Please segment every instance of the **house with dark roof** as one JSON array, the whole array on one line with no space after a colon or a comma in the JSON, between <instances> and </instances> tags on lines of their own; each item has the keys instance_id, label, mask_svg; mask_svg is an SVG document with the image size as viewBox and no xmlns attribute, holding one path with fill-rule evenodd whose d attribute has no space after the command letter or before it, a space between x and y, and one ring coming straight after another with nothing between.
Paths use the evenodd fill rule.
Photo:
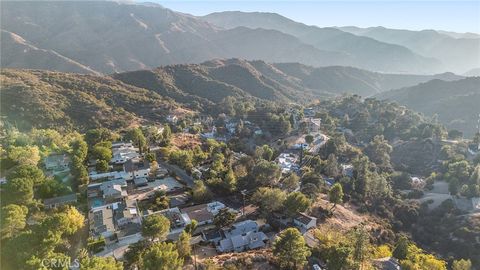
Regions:
<instances>
[{"instance_id":1,"label":"house with dark roof","mask_svg":"<svg viewBox=\"0 0 480 270\"><path fill-rule=\"evenodd\" d=\"M216 201L213 202L184 208L181 211L187 215L190 220L195 220L197 221L199 226L212 223L215 215L222 209L226 207L223 203Z\"/></svg>"},{"instance_id":2,"label":"house with dark roof","mask_svg":"<svg viewBox=\"0 0 480 270\"><path fill-rule=\"evenodd\" d=\"M45 208L49 209L64 205L76 203L77 202L77 198L76 194L69 194L67 195L61 196L45 199L44 202Z\"/></svg>"}]
</instances>

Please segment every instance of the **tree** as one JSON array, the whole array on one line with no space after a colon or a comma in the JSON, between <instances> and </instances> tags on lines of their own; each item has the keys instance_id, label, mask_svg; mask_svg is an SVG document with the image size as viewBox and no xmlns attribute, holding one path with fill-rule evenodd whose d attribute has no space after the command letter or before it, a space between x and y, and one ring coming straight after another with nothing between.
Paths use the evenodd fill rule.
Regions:
<instances>
[{"instance_id":1,"label":"tree","mask_svg":"<svg viewBox=\"0 0 480 270\"><path fill-rule=\"evenodd\" d=\"M176 243L176 247L180 258L186 258L190 256L191 252L191 244L190 246L191 235L185 231L182 231Z\"/></svg>"},{"instance_id":2,"label":"tree","mask_svg":"<svg viewBox=\"0 0 480 270\"><path fill-rule=\"evenodd\" d=\"M233 192L236 190L237 186L237 180L233 171L232 168L229 168L223 180L223 185L225 189L229 192Z\"/></svg>"},{"instance_id":3,"label":"tree","mask_svg":"<svg viewBox=\"0 0 480 270\"><path fill-rule=\"evenodd\" d=\"M170 229L170 222L166 217L162 215L158 215L154 214L155 215L150 215L145 218L142 223L142 235L146 237L148 237L152 240L157 239L164 240L166 237Z\"/></svg>"},{"instance_id":4,"label":"tree","mask_svg":"<svg viewBox=\"0 0 480 270\"><path fill-rule=\"evenodd\" d=\"M298 188L300 180L299 176L295 173L290 173L282 182L282 188L288 191L292 191Z\"/></svg>"},{"instance_id":5,"label":"tree","mask_svg":"<svg viewBox=\"0 0 480 270\"><path fill-rule=\"evenodd\" d=\"M46 180L38 187L37 192L38 196L43 199L55 197L65 195L71 192L71 190L63 183L54 179L50 178Z\"/></svg>"},{"instance_id":6,"label":"tree","mask_svg":"<svg viewBox=\"0 0 480 270\"><path fill-rule=\"evenodd\" d=\"M15 167L14 170L7 175L7 180L10 180L16 178L22 178L29 179L35 184L33 185L38 185L44 182L45 178L45 176L42 170L37 167L36 165L27 164L23 164Z\"/></svg>"},{"instance_id":7,"label":"tree","mask_svg":"<svg viewBox=\"0 0 480 270\"><path fill-rule=\"evenodd\" d=\"M88 151L88 147L87 143L83 140L82 139L78 139L73 141L72 140L71 146L73 155L78 157L81 161L84 161L87 157Z\"/></svg>"},{"instance_id":8,"label":"tree","mask_svg":"<svg viewBox=\"0 0 480 270\"><path fill-rule=\"evenodd\" d=\"M191 235L194 233L197 227L198 223L196 220L192 219L190 223L186 225L184 230Z\"/></svg>"},{"instance_id":9,"label":"tree","mask_svg":"<svg viewBox=\"0 0 480 270\"><path fill-rule=\"evenodd\" d=\"M156 243L143 253L140 259L140 269L149 270L176 270L181 269L183 264L183 260L176 249L174 244L170 243L160 242L162 243Z\"/></svg>"},{"instance_id":10,"label":"tree","mask_svg":"<svg viewBox=\"0 0 480 270\"><path fill-rule=\"evenodd\" d=\"M274 153L273 149L269 146L268 145L264 145L261 147L256 147L255 154L255 155L257 158L261 158L268 161L271 161L272 158Z\"/></svg>"},{"instance_id":11,"label":"tree","mask_svg":"<svg viewBox=\"0 0 480 270\"><path fill-rule=\"evenodd\" d=\"M369 259L368 257L370 253L371 247L369 240L369 236L367 232L363 227L358 227L360 228L356 228L351 231L352 237L351 237L353 244L353 251L352 256L354 261L357 265L359 269L363 269L364 262L365 262Z\"/></svg>"},{"instance_id":12,"label":"tree","mask_svg":"<svg viewBox=\"0 0 480 270\"><path fill-rule=\"evenodd\" d=\"M286 212L290 217L294 217L296 215L300 212L303 212L307 210L311 205L312 201L303 194L300 192L294 192L289 194L283 204L286 210Z\"/></svg>"},{"instance_id":13,"label":"tree","mask_svg":"<svg viewBox=\"0 0 480 270\"><path fill-rule=\"evenodd\" d=\"M306 258L310 256L310 252L301 233L295 228L288 228L280 233L276 239L273 244L273 254L278 262L281 268L288 269L296 269L303 268L303 266L306 262Z\"/></svg>"},{"instance_id":14,"label":"tree","mask_svg":"<svg viewBox=\"0 0 480 270\"><path fill-rule=\"evenodd\" d=\"M39 150L37 146L11 146L8 150L8 158L14 162L19 165L28 165L37 166L37 165L40 160L40 154Z\"/></svg>"},{"instance_id":15,"label":"tree","mask_svg":"<svg viewBox=\"0 0 480 270\"><path fill-rule=\"evenodd\" d=\"M313 136L309 134L310 135L306 135L305 138L305 142L310 145L313 141L314 139L314 137Z\"/></svg>"},{"instance_id":16,"label":"tree","mask_svg":"<svg viewBox=\"0 0 480 270\"><path fill-rule=\"evenodd\" d=\"M267 215L273 213L271 212L277 211L281 209L286 198L286 193L278 188L270 188L262 187L254 193L252 197L252 201L256 203L259 207L262 214Z\"/></svg>"},{"instance_id":17,"label":"tree","mask_svg":"<svg viewBox=\"0 0 480 270\"><path fill-rule=\"evenodd\" d=\"M214 224L218 227L216 228L221 228L232 225L235 222L236 218L236 214L228 209L229 208L224 208L220 210L219 211L216 216L215 214L214 220Z\"/></svg>"},{"instance_id":18,"label":"tree","mask_svg":"<svg viewBox=\"0 0 480 270\"><path fill-rule=\"evenodd\" d=\"M384 138L383 135L376 135L370 143L365 150L365 152L370 159L372 161L379 166L382 170L387 171L391 171L392 169L390 161L390 154L393 149Z\"/></svg>"},{"instance_id":19,"label":"tree","mask_svg":"<svg viewBox=\"0 0 480 270\"><path fill-rule=\"evenodd\" d=\"M336 156L334 155L336 154L330 154L328 157L325 167L325 174L331 177L335 177L339 175L339 168Z\"/></svg>"},{"instance_id":20,"label":"tree","mask_svg":"<svg viewBox=\"0 0 480 270\"><path fill-rule=\"evenodd\" d=\"M104 160L97 160L95 166L96 171L100 173L107 172L108 172L109 168L109 166L108 161Z\"/></svg>"},{"instance_id":21,"label":"tree","mask_svg":"<svg viewBox=\"0 0 480 270\"><path fill-rule=\"evenodd\" d=\"M302 185L301 190L301 192L311 199L312 200L316 200L320 192L320 189L315 185L311 183L306 183L308 184Z\"/></svg>"},{"instance_id":22,"label":"tree","mask_svg":"<svg viewBox=\"0 0 480 270\"><path fill-rule=\"evenodd\" d=\"M393 257L399 260L403 260L407 258L408 254L408 251L409 241L406 237L402 236L398 241L395 246L393 251L392 254Z\"/></svg>"},{"instance_id":23,"label":"tree","mask_svg":"<svg viewBox=\"0 0 480 270\"><path fill-rule=\"evenodd\" d=\"M28 208L22 205L11 204L2 208L2 213L1 218L2 216L1 239L9 238L13 236L17 233L25 228L26 224L26 219L28 212Z\"/></svg>"},{"instance_id":24,"label":"tree","mask_svg":"<svg viewBox=\"0 0 480 270\"><path fill-rule=\"evenodd\" d=\"M330 203L333 203L333 205L331 209L330 210L331 212L334 208L335 210L336 205L343 202L343 197L344 195L342 186L340 183L337 183L333 184L328 193L328 195Z\"/></svg>"},{"instance_id":25,"label":"tree","mask_svg":"<svg viewBox=\"0 0 480 270\"><path fill-rule=\"evenodd\" d=\"M33 180L26 178L16 178L8 180L5 186L5 193L9 199L10 202L15 203L21 205L27 205L31 203L33 199L34 194L33 185Z\"/></svg>"},{"instance_id":26,"label":"tree","mask_svg":"<svg viewBox=\"0 0 480 270\"><path fill-rule=\"evenodd\" d=\"M95 159L99 160L103 160L108 162L111 160L112 156L112 151L110 148L100 145L96 145L92 150L92 155Z\"/></svg>"},{"instance_id":27,"label":"tree","mask_svg":"<svg viewBox=\"0 0 480 270\"><path fill-rule=\"evenodd\" d=\"M146 149L147 143L146 139L141 129L137 128L133 128L133 129L128 130L125 136L126 141L130 141L141 150L139 151L142 152Z\"/></svg>"},{"instance_id":28,"label":"tree","mask_svg":"<svg viewBox=\"0 0 480 270\"><path fill-rule=\"evenodd\" d=\"M112 257L100 257L94 256L92 257L87 257L81 260L80 265L80 270L123 270L123 266L122 262L118 262Z\"/></svg>"},{"instance_id":29,"label":"tree","mask_svg":"<svg viewBox=\"0 0 480 270\"><path fill-rule=\"evenodd\" d=\"M163 130L162 135L162 142L161 142L163 146L168 146L170 143L172 137L172 133L171 129L169 125L166 125Z\"/></svg>"},{"instance_id":30,"label":"tree","mask_svg":"<svg viewBox=\"0 0 480 270\"><path fill-rule=\"evenodd\" d=\"M272 162L267 161L265 160L261 160L253 169L251 173L251 178L255 180L254 181L256 187L260 187L271 186L277 181L281 174L281 171L278 165Z\"/></svg>"},{"instance_id":31,"label":"tree","mask_svg":"<svg viewBox=\"0 0 480 270\"><path fill-rule=\"evenodd\" d=\"M105 128L100 128L96 129L92 129L87 131L85 135L85 140L88 146L93 146L100 142L105 141L112 141L113 139L113 135L111 131Z\"/></svg>"},{"instance_id":32,"label":"tree","mask_svg":"<svg viewBox=\"0 0 480 270\"><path fill-rule=\"evenodd\" d=\"M154 161L156 161L156 155L153 153L149 153L145 154L145 159L151 163Z\"/></svg>"},{"instance_id":33,"label":"tree","mask_svg":"<svg viewBox=\"0 0 480 270\"><path fill-rule=\"evenodd\" d=\"M62 211L54 215L51 223L54 224L54 228L56 228L56 231L62 234L68 235L72 235L78 231L78 230L84 226L85 217L73 206L69 206Z\"/></svg>"},{"instance_id":34,"label":"tree","mask_svg":"<svg viewBox=\"0 0 480 270\"><path fill-rule=\"evenodd\" d=\"M471 270L472 268L472 264L470 260L460 259L461 260L457 260L453 261L452 266L452 270Z\"/></svg>"},{"instance_id":35,"label":"tree","mask_svg":"<svg viewBox=\"0 0 480 270\"><path fill-rule=\"evenodd\" d=\"M192 189L192 196L194 201L198 203L204 202L208 201L211 197L211 193L210 192L205 185L203 181L199 180L195 180L197 181L194 181L194 185Z\"/></svg>"}]
</instances>

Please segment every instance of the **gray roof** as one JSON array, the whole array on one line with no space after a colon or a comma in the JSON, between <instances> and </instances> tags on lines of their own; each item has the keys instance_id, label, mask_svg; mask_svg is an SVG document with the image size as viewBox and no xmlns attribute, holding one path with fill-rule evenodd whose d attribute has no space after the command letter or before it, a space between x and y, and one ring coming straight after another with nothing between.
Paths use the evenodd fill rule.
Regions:
<instances>
[{"instance_id":1,"label":"gray roof","mask_svg":"<svg viewBox=\"0 0 480 270\"><path fill-rule=\"evenodd\" d=\"M77 201L77 197L75 193L71 194L66 195L50 198L44 200L44 205L64 204L71 202L75 202Z\"/></svg>"}]
</instances>

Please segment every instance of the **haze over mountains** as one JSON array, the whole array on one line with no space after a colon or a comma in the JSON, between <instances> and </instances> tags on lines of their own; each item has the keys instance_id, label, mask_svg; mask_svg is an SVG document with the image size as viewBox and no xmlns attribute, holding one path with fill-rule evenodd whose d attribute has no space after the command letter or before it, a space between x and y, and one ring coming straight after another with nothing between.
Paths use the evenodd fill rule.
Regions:
<instances>
[{"instance_id":1,"label":"haze over mountains","mask_svg":"<svg viewBox=\"0 0 480 270\"><path fill-rule=\"evenodd\" d=\"M335 65L353 66L374 71L404 73L430 74L448 71L463 72L476 67L468 60L463 67L459 59L456 64L445 63L428 55L423 55L401 44L394 44L361 35L356 35L334 28L321 28L298 23L276 14L258 13L224 12L213 14L200 18L166 9L158 5L134 4L121 4L113 2L44 2L7 2L2 3L2 29L16 35L17 38L2 39L2 48L5 42L9 44L8 57L2 60L2 67L31 67L65 71L99 72L108 73L150 68L168 64L198 63L215 58L243 58L249 60L261 59L271 63L296 62L317 67ZM39 60L28 56L33 51L62 58L64 62ZM471 55L471 59L475 59L474 52L470 52L473 45L466 45L462 55ZM449 43L437 50L447 49L453 46ZM31 48L25 48L25 44L30 44Z\"/></svg>"},{"instance_id":2,"label":"haze over mountains","mask_svg":"<svg viewBox=\"0 0 480 270\"><path fill-rule=\"evenodd\" d=\"M477 130L476 124L480 114L480 77L469 77L467 78L453 81L433 80L414 86L385 92L376 96L377 98L395 101L417 111L429 116L438 115L438 120L443 123L449 128L464 131L468 136L472 136Z\"/></svg>"}]
</instances>

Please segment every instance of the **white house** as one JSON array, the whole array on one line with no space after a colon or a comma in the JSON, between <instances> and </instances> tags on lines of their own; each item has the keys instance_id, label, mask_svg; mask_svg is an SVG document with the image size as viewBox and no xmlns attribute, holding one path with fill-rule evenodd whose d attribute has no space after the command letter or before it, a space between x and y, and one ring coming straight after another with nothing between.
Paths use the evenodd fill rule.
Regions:
<instances>
[{"instance_id":1,"label":"white house","mask_svg":"<svg viewBox=\"0 0 480 270\"><path fill-rule=\"evenodd\" d=\"M299 213L293 220L294 225L303 233L312 228L316 227L317 219L317 218L309 216L305 214L301 213Z\"/></svg>"}]
</instances>

